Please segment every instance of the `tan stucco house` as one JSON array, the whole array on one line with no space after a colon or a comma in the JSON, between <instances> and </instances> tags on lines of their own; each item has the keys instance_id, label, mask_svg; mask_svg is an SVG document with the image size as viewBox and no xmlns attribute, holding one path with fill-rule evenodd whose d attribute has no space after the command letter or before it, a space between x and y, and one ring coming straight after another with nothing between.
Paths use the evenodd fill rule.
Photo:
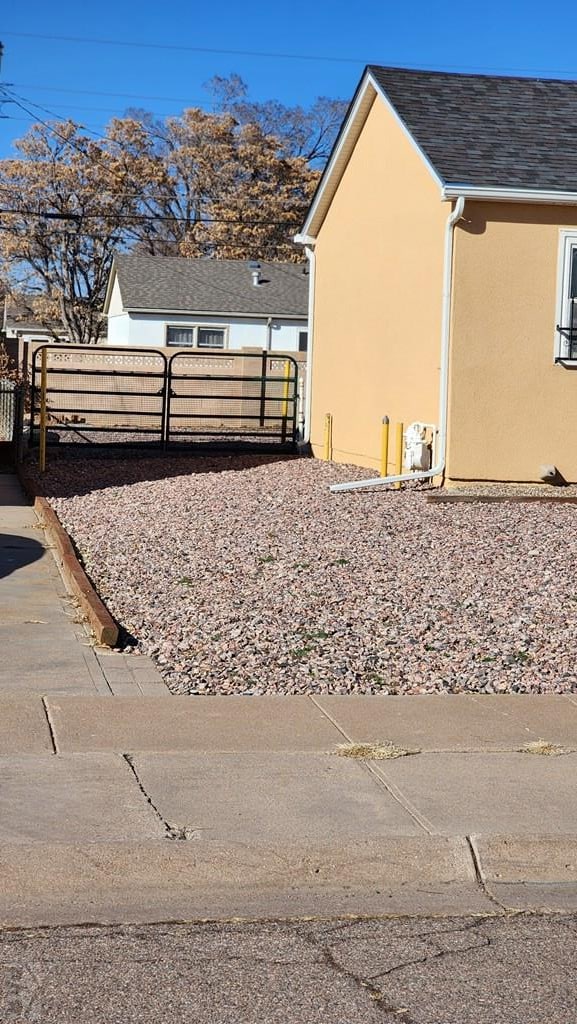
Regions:
<instances>
[{"instance_id":1,"label":"tan stucco house","mask_svg":"<svg viewBox=\"0 0 577 1024\"><path fill-rule=\"evenodd\" d=\"M311 265L309 324L312 384L308 397L306 437L317 457L325 453L327 413L331 416L330 454L335 460L380 470L381 421L423 424L424 438L433 440L430 471L436 480L538 481L544 466L555 466L568 482L577 479L577 82L413 71L369 66L364 73L298 239L306 246ZM390 444L388 472L394 471L394 444Z\"/></svg>"}]
</instances>

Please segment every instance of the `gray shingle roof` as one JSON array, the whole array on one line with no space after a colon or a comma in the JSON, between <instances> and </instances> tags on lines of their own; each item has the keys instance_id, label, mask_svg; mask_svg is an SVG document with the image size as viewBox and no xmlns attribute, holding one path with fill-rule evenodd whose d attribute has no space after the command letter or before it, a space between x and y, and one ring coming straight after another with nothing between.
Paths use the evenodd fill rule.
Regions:
<instances>
[{"instance_id":1,"label":"gray shingle roof","mask_svg":"<svg viewBox=\"0 0 577 1024\"><path fill-rule=\"evenodd\" d=\"M228 260L208 260L164 257L116 255L115 264L124 308L196 313L221 313L246 315L307 317L308 277L305 266L300 264L260 262L261 285L253 286L251 271L248 262Z\"/></svg>"},{"instance_id":2,"label":"gray shingle roof","mask_svg":"<svg viewBox=\"0 0 577 1024\"><path fill-rule=\"evenodd\" d=\"M445 184L537 189L577 192L577 81L430 72L370 66L369 70L388 97L410 132Z\"/></svg>"}]
</instances>

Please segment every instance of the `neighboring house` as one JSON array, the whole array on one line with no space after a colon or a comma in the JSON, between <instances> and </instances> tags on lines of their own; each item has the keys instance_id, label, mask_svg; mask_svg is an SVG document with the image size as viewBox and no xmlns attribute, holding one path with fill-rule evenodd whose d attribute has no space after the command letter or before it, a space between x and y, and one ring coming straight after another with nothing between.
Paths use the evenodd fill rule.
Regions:
<instances>
[{"instance_id":1,"label":"neighboring house","mask_svg":"<svg viewBox=\"0 0 577 1024\"><path fill-rule=\"evenodd\" d=\"M34 319L34 314L30 307L24 303L20 304L12 302L6 297L3 303L2 326L2 331L6 339L10 341L33 342L53 342L57 339L61 341L67 341L68 337L60 324L47 325Z\"/></svg>"},{"instance_id":2,"label":"neighboring house","mask_svg":"<svg viewBox=\"0 0 577 1024\"><path fill-rule=\"evenodd\" d=\"M555 465L566 479L577 482L577 82L409 71L369 66L365 71L299 237L309 250L314 311L310 347L312 382L307 421L314 455L323 454L326 414L332 414L332 455L336 460L379 469L381 420L434 424L436 477L457 480L533 481L541 478L543 465ZM391 444L388 471L394 471Z\"/></svg>"},{"instance_id":3,"label":"neighboring house","mask_svg":"<svg viewBox=\"0 0 577 1024\"><path fill-rule=\"evenodd\" d=\"M116 346L155 347L173 346L215 350L224 349L258 348L273 351L307 351L307 329L308 266L302 264L260 263L226 260L207 260L166 257L116 255L108 284L104 308L108 323L107 344Z\"/></svg>"}]
</instances>

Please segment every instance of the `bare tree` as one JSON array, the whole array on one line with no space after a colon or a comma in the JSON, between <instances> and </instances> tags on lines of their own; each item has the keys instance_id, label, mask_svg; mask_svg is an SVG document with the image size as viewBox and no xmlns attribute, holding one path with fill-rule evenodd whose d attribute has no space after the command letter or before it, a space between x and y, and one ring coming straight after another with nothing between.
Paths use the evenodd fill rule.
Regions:
<instances>
[{"instance_id":1,"label":"bare tree","mask_svg":"<svg viewBox=\"0 0 577 1024\"><path fill-rule=\"evenodd\" d=\"M282 154L288 156L304 157L307 162L316 167L322 167L328 158L349 104L343 100L319 96L308 109L299 105L287 106L275 100L261 102L250 100L247 85L238 74L234 73L227 77L214 76L206 85L213 98L217 110L231 114L242 125L255 124L260 127L264 135L277 137Z\"/></svg>"},{"instance_id":2,"label":"bare tree","mask_svg":"<svg viewBox=\"0 0 577 1024\"><path fill-rule=\"evenodd\" d=\"M12 286L21 292L28 292L35 315L49 329L57 320L71 340L80 343L97 342L103 332L102 303L114 251L126 244L138 210L138 194L152 170L139 153L120 147L113 136L98 142L85 136L77 124L58 122L58 126L35 124L18 144L19 157L0 161L0 191L3 229L0 233L0 257ZM123 135L137 137L142 128L134 121ZM33 299L32 289L41 291L41 295Z\"/></svg>"}]
</instances>

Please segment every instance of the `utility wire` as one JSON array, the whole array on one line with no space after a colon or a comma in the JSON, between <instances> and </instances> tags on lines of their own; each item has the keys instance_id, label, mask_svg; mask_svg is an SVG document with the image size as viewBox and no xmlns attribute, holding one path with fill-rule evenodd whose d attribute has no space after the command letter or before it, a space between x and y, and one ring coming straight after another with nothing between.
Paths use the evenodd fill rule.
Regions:
<instances>
[{"instance_id":1,"label":"utility wire","mask_svg":"<svg viewBox=\"0 0 577 1024\"><path fill-rule=\"evenodd\" d=\"M67 42L78 44L88 43L94 45L103 45L146 49L240 56L289 60L296 60L350 64L363 66L367 63L366 59L346 57L322 55L257 51L202 47L185 44L159 43L149 43L140 41L96 38L20 32L3 32L3 36L12 37Z\"/></svg>"},{"instance_id":2,"label":"utility wire","mask_svg":"<svg viewBox=\"0 0 577 1024\"><path fill-rule=\"evenodd\" d=\"M195 46L183 43L163 43L118 39L23 32L3 31L4 37L64 42L76 44L85 44L155 50L188 52L272 59L330 63L364 66L371 64L420 71L439 70L454 71L465 73L515 75L562 75L575 76L575 69L544 68L453 64L442 62L442 66L408 60L386 59L382 56L377 59L324 54L311 54L271 51L258 51Z\"/></svg>"},{"instance_id":3,"label":"utility wire","mask_svg":"<svg viewBox=\"0 0 577 1024\"><path fill-rule=\"evenodd\" d=\"M206 102L207 97L194 101L189 97L181 97L126 93L120 92L112 92L95 90L73 89L61 87L50 87L31 84L15 83L15 88L22 89L29 89L40 92L54 92L78 95L95 96L111 98L121 98L139 100L184 103L199 102L197 103Z\"/></svg>"},{"instance_id":4,"label":"utility wire","mask_svg":"<svg viewBox=\"0 0 577 1024\"><path fill-rule=\"evenodd\" d=\"M22 208L8 209L0 209L0 214L4 215L27 216L49 220L61 220L78 221L107 219L107 213L67 213L52 211L39 211ZM295 220L300 220L303 215L299 212L292 214L287 214L287 220L267 219L251 221L238 218L206 218L192 222L191 226L201 226L207 224L230 224L248 227L267 225L281 226L290 224ZM129 221L130 223L165 222L191 223L189 218L181 216L146 214L115 214L110 218L116 221Z\"/></svg>"}]
</instances>

